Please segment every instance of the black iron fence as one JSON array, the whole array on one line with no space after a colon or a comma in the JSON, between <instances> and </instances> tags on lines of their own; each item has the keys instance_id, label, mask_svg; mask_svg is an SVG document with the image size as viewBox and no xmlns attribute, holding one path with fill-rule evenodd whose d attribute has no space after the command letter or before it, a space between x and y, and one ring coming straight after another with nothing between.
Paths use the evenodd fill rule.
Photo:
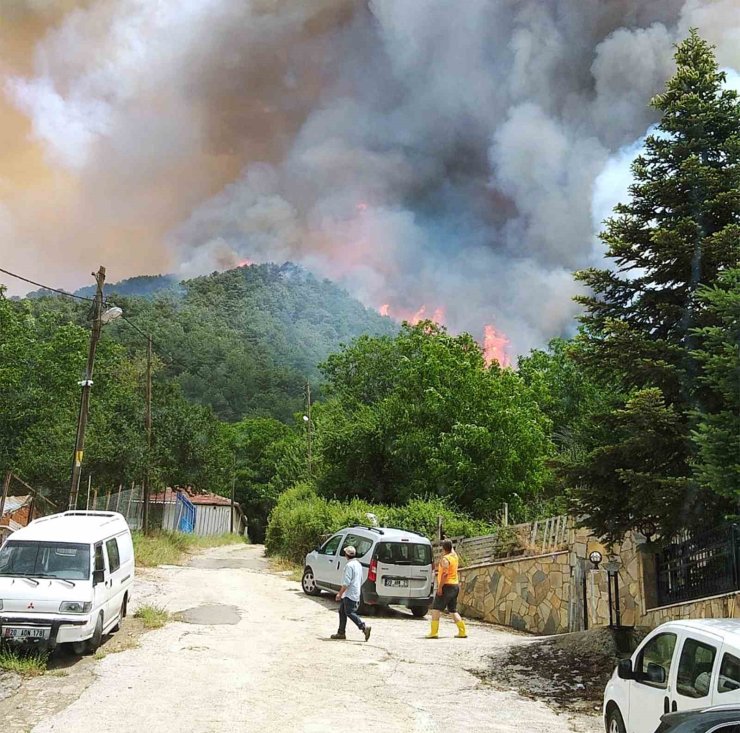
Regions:
<instances>
[{"instance_id":1,"label":"black iron fence","mask_svg":"<svg viewBox=\"0 0 740 733\"><path fill-rule=\"evenodd\" d=\"M740 589L740 526L729 525L680 540L666 546L656 557L657 588L658 604L662 606L721 594Z\"/></svg>"}]
</instances>

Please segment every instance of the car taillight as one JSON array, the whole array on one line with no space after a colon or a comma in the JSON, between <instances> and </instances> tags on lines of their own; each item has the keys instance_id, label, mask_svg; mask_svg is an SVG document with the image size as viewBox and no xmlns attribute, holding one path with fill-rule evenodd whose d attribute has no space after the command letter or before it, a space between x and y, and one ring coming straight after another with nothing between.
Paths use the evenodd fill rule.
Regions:
<instances>
[{"instance_id":1,"label":"car taillight","mask_svg":"<svg viewBox=\"0 0 740 733\"><path fill-rule=\"evenodd\" d=\"M368 576L368 580L372 582L376 582L377 576L377 559L372 559L369 567Z\"/></svg>"}]
</instances>

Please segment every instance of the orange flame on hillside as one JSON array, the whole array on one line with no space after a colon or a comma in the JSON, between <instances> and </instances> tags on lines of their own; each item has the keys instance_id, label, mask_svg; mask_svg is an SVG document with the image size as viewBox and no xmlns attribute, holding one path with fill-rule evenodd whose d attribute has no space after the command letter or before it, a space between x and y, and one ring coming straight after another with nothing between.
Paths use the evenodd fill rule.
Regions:
<instances>
[{"instance_id":1,"label":"orange flame on hillside","mask_svg":"<svg viewBox=\"0 0 740 733\"><path fill-rule=\"evenodd\" d=\"M243 259L238 262L237 266L239 267L250 266L254 264L253 260L247 259Z\"/></svg>"},{"instance_id":2,"label":"orange flame on hillside","mask_svg":"<svg viewBox=\"0 0 740 733\"><path fill-rule=\"evenodd\" d=\"M485 359L487 364L497 361L501 367L507 367L511 366L511 360L507 352L507 349L510 343L509 339L501 333L497 332L492 324L485 324L484 329L483 350Z\"/></svg>"},{"instance_id":3,"label":"orange flame on hillside","mask_svg":"<svg viewBox=\"0 0 740 733\"><path fill-rule=\"evenodd\" d=\"M443 307L438 307L428 314L426 305L423 305L415 311L412 311L401 308L392 307L387 303L382 305L378 308L378 312L384 316L390 317L397 321L405 321L413 325L425 320L430 320L440 325L444 325L445 321L445 311Z\"/></svg>"}]
</instances>

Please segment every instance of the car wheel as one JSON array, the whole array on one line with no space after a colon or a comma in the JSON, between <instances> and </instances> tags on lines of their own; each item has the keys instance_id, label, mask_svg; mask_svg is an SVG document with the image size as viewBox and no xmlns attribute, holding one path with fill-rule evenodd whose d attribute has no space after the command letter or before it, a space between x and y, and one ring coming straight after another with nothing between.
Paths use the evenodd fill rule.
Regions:
<instances>
[{"instance_id":1,"label":"car wheel","mask_svg":"<svg viewBox=\"0 0 740 733\"><path fill-rule=\"evenodd\" d=\"M92 637L86 642L86 653L93 654L101 646L103 631L103 617L101 612L98 617Z\"/></svg>"},{"instance_id":2,"label":"car wheel","mask_svg":"<svg viewBox=\"0 0 740 733\"><path fill-rule=\"evenodd\" d=\"M425 617L428 611L428 607L413 606L415 607L411 607L411 611L414 617L421 618Z\"/></svg>"},{"instance_id":3,"label":"car wheel","mask_svg":"<svg viewBox=\"0 0 740 733\"><path fill-rule=\"evenodd\" d=\"M626 733L626 729L620 711L615 705L607 714L607 725L606 727L607 733Z\"/></svg>"},{"instance_id":4,"label":"car wheel","mask_svg":"<svg viewBox=\"0 0 740 733\"><path fill-rule=\"evenodd\" d=\"M319 596L321 592L316 583L313 571L310 567L306 567L303 574L301 583L304 593L311 596Z\"/></svg>"}]
</instances>

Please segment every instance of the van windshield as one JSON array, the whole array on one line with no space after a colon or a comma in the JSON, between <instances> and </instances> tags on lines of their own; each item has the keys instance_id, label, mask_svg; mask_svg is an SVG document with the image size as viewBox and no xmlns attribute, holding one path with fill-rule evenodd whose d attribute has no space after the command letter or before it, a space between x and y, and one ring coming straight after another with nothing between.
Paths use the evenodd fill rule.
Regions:
<instances>
[{"instance_id":1,"label":"van windshield","mask_svg":"<svg viewBox=\"0 0 740 733\"><path fill-rule=\"evenodd\" d=\"M56 578L64 580L87 580L90 576L90 547L85 544L20 541L9 540L0 550L0 576L9 577L39 577Z\"/></svg>"},{"instance_id":2,"label":"van windshield","mask_svg":"<svg viewBox=\"0 0 740 733\"><path fill-rule=\"evenodd\" d=\"M379 562L397 565L428 566L432 564L432 551L430 546L426 544L411 543L403 542L381 542L377 544L376 555Z\"/></svg>"}]
</instances>

